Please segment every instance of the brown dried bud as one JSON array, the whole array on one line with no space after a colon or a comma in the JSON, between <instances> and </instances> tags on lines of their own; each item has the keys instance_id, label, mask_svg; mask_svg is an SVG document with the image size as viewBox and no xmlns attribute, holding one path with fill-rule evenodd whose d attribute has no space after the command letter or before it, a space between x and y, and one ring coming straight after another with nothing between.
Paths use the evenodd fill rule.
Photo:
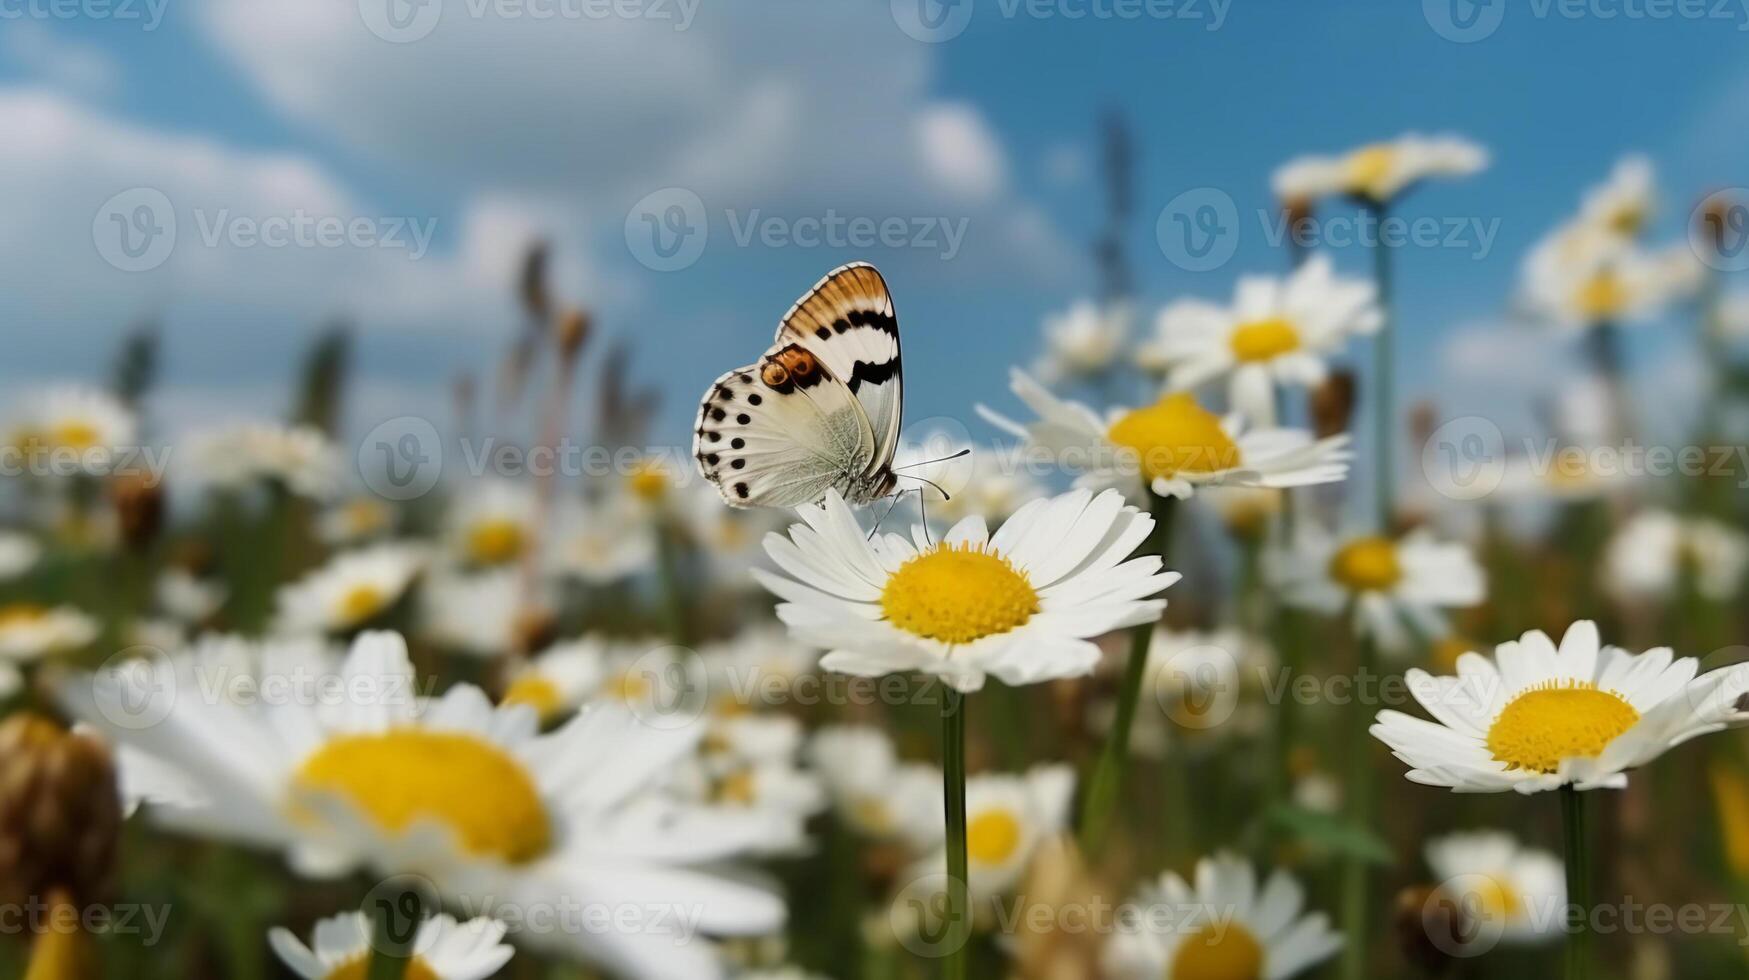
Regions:
<instances>
[{"instance_id":1,"label":"brown dried bud","mask_svg":"<svg viewBox=\"0 0 1749 980\"><path fill-rule=\"evenodd\" d=\"M592 321L588 313L574 308L568 310L560 317L556 326L556 338L561 355L567 359L573 358L581 348L591 331Z\"/></svg>"},{"instance_id":2,"label":"brown dried bud","mask_svg":"<svg viewBox=\"0 0 1749 980\"><path fill-rule=\"evenodd\" d=\"M557 639L557 619L551 610L538 606L526 607L517 614L513 630L514 639L518 653L527 654L544 649Z\"/></svg>"},{"instance_id":3,"label":"brown dried bud","mask_svg":"<svg viewBox=\"0 0 1749 980\"><path fill-rule=\"evenodd\" d=\"M1325 438L1346 432L1349 428L1357 397L1355 376L1351 371L1338 370L1332 372L1320 386L1312 390L1309 401L1309 410L1315 434L1320 438Z\"/></svg>"},{"instance_id":4,"label":"brown dried bud","mask_svg":"<svg viewBox=\"0 0 1749 980\"><path fill-rule=\"evenodd\" d=\"M1721 191L1709 195L1696 212L1695 219L1699 224L1698 230L1702 239L1711 243L1715 255L1723 254L1727 246L1727 233L1732 227L1733 212L1744 205L1728 192Z\"/></svg>"},{"instance_id":5,"label":"brown dried bud","mask_svg":"<svg viewBox=\"0 0 1749 980\"><path fill-rule=\"evenodd\" d=\"M121 820L115 769L108 749L95 739L68 731L52 719L24 711L0 722L0 903L22 907L32 901L45 902L56 892L68 893L76 903L89 902L104 893L112 869Z\"/></svg>"},{"instance_id":6,"label":"brown dried bud","mask_svg":"<svg viewBox=\"0 0 1749 980\"><path fill-rule=\"evenodd\" d=\"M118 530L123 544L131 550L142 551L149 547L161 528L164 508L163 486L148 474L115 475L109 482L109 494L116 513Z\"/></svg>"}]
</instances>

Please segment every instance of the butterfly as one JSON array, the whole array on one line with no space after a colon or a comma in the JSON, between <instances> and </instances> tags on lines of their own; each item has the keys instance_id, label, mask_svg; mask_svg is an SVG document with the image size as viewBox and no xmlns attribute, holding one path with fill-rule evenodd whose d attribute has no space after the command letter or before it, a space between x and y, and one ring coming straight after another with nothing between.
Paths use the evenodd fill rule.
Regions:
<instances>
[{"instance_id":1,"label":"butterfly","mask_svg":"<svg viewBox=\"0 0 1749 980\"><path fill-rule=\"evenodd\" d=\"M819 502L831 489L856 506L888 496L897 480L892 465L899 438L902 410L902 369L899 334L893 304L882 275L871 264L856 262L834 269L796 302L782 319L774 343L755 364L729 371L717 379L702 400L692 444L699 469L730 505L741 507L790 507Z\"/></svg>"}]
</instances>

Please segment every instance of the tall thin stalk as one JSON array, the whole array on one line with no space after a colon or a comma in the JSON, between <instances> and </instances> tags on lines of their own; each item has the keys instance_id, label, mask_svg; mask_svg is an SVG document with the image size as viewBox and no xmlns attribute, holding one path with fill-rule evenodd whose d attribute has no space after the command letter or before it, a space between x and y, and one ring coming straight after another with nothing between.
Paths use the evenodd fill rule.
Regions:
<instances>
[{"instance_id":1,"label":"tall thin stalk","mask_svg":"<svg viewBox=\"0 0 1749 980\"><path fill-rule=\"evenodd\" d=\"M971 920L968 881L965 749L965 714L963 693L943 684L942 747L947 858L947 887L946 958L943 971L944 980L966 980Z\"/></svg>"},{"instance_id":2,"label":"tall thin stalk","mask_svg":"<svg viewBox=\"0 0 1749 980\"><path fill-rule=\"evenodd\" d=\"M1113 721L1082 800L1079 818L1079 834L1082 850L1089 855L1097 854L1104 842L1127 768L1130 736L1139 699L1155 624L1151 622L1132 627L1128 657ZM1150 507L1155 522L1147 548L1149 553L1164 556L1176 499L1150 493ZM1185 801L1175 801L1174 806L1183 806Z\"/></svg>"},{"instance_id":3,"label":"tall thin stalk","mask_svg":"<svg viewBox=\"0 0 1749 980\"><path fill-rule=\"evenodd\" d=\"M1341 975L1347 980L1363 980L1366 976L1369 929L1370 869L1364 857L1350 853L1342 864L1340 887L1342 928L1345 938ZM1350 712L1352 727L1348 739L1347 818L1355 828L1370 828L1374 816L1373 793L1374 772L1371 758L1369 727L1372 716L1357 703ZM1358 635L1356 689L1363 680L1376 675L1379 657L1376 642L1369 634Z\"/></svg>"},{"instance_id":4,"label":"tall thin stalk","mask_svg":"<svg viewBox=\"0 0 1749 980\"><path fill-rule=\"evenodd\" d=\"M1395 501L1394 480L1395 476L1394 443L1395 426L1393 288L1391 253L1386 236L1380 234L1371 245L1378 304L1383 320L1374 341L1374 421L1375 485L1379 533L1388 535L1394 521ZM1377 220L1377 225L1382 228L1387 217L1387 208L1382 204L1371 205Z\"/></svg>"},{"instance_id":5,"label":"tall thin stalk","mask_svg":"<svg viewBox=\"0 0 1749 980\"><path fill-rule=\"evenodd\" d=\"M1584 795L1570 784L1560 789L1563 824L1563 835L1568 908L1574 911L1568 923L1564 976L1566 980L1585 980L1589 975L1590 954L1591 874Z\"/></svg>"}]
</instances>

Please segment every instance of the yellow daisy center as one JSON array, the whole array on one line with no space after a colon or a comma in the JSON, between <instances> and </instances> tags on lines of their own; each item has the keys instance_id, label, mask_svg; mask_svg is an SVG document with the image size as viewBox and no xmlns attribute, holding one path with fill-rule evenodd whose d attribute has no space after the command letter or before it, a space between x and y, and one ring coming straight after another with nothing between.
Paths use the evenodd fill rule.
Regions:
<instances>
[{"instance_id":1,"label":"yellow daisy center","mask_svg":"<svg viewBox=\"0 0 1749 980\"><path fill-rule=\"evenodd\" d=\"M609 696L627 703L639 702L651 695L652 688L648 678L640 671L627 670L614 675L605 686L606 691Z\"/></svg>"},{"instance_id":2,"label":"yellow daisy center","mask_svg":"<svg viewBox=\"0 0 1749 980\"><path fill-rule=\"evenodd\" d=\"M387 604L388 596L379 588L370 584L359 584L350 588L341 596L337 610L339 619L346 624L354 624L370 618L382 610Z\"/></svg>"},{"instance_id":3,"label":"yellow daisy center","mask_svg":"<svg viewBox=\"0 0 1749 980\"><path fill-rule=\"evenodd\" d=\"M521 523L509 519L491 519L475 523L467 530L465 546L468 558L478 564L488 565L503 564L521 556L527 542Z\"/></svg>"},{"instance_id":4,"label":"yellow daisy center","mask_svg":"<svg viewBox=\"0 0 1749 980\"><path fill-rule=\"evenodd\" d=\"M1386 144L1377 144L1355 151L1347 160L1347 177L1350 190L1381 200L1390 196L1386 192L1387 182L1396 166L1397 156L1395 149Z\"/></svg>"},{"instance_id":5,"label":"yellow daisy center","mask_svg":"<svg viewBox=\"0 0 1749 980\"><path fill-rule=\"evenodd\" d=\"M1021 823L1015 815L1005 810L993 810L979 815L972 819L967 826L967 855L970 862L977 865L996 866L1008 862L1019 848L1022 835Z\"/></svg>"},{"instance_id":6,"label":"yellow daisy center","mask_svg":"<svg viewBox=\"0 0 1749 980\"><path fill-rule=\"evenodd\" d=\"M1616 693L1598 690L1591 682L1560 681L1544 684L1522 693L1504 708L1487 733L1487 747L1495 758L1513 769L1555 774L1564 759L1596 757L1612 741L1627 731L1639 720L1639 713Z\"/></svg>"},{"instance_id":7,"label":"yellow daisy center","mask_svg":"<svg viewBox=\"0 0 1749 980\"><path fill-rule=\"evenodd\" d=\"M347 504L344 511L345 525L354 534L366 534L379 529L387 523L387 513L385 508L377 502L369 499L358 499Z\"/></svg>"},{"instance_id":8,"label":"yellow daisy center","mask_svg":"<svg viewBox=\"0 0 1749 980\"><path fill-rule=\"evenodd\" d=\"M1507 882L1490 875L1482 875L1472 892L1480 906L1480 910L1489 918L1511 919L1517 916L1523 907L1522 897Z\"/></svg>"},{"instance_id":9,"label":"yellow daisy center","mask_svg":"<svg viewBox=\"0 0 1749 980\"><path fill-rule=\"evenodd\" d=\"M860 795L848 803L849 815L854 823L870 832L877 834L886 834L892 831L896 822L890 808L884 798L871 795Z\"/></svg>"},{"instance_id":10,"label":"yellow daisy center","mask_svg":"<svg viewBox=\"0 0 1749 980\"><path fill-rule=\"evenodd\" d=\"M98 444L101 433L95 425L79 420L70 420L57 425L52 432L52 440L56 445L81 450L90 448Z\"/></svg>"},{"instance_id":11,"label":"yellow daisy center","mask_svg":"<svg viewBox=\"0 0 1749 980\"><path fill-rule=\"evenodd\" d=\"M1205 926L1181 943L1175 953L1168 976L1175 980L1258 980L1262 977L1265 957L1263 947L1248 930L1235 922L1222 925Z\"/></svg>"},{"instance_id":12,"label":"yellow daisy center","mask_svg":"<svg viewBox=\"0 0 1749 980\"><path fill-rule=\"evenodd\" d=\"M1182 473L1214 473L1237 468L1241 459L1240 451L1221 425L1219 417L1200 407L1188 393L1166 395L1156 404L1129 412L1112 425L1107 437L1115 444L1135 452L1147 478L1169 477Z\"/></svg>"},{"instance_id":13,"label":"yellow daisy center","mask_svg":"<svg viewBox=\"0 0 1749 980\"><path fill-rule=\"evenodd\" d=\"M1230 348L1234 356L1241 362L1257 362L1266 361L1295 350L1300 346L1300 339L1294 324L1285 318L1274 317L1243 323L1234 329L1229 339Z\"/></svg>"},{"instance_id":14,"label":"yellow daisy center","mask_svg":"<svg viewBox=\"0 0 1749 980\"><path fill-rule=\"evenodd\" d=\"M757 781L752 771L748 769L741 769L727 775L718 782L715 795L719 802L746 806L754 803L757 799Z\"/></svg>"},{"instance_id":15,"label":"yellow daisy center","mask_svg":"<svg viewBox=\"0 0 1749 980\"><path fill-rule=\"evenodd\" d=\"M1617 208L1608 215L1607 223L1612 230L1625 237L1637 237L1645 224L1647 215L1644 209L1636 205L1625 205Z\"/></svg>"},{"instance_id":16,"label":"yellow daisy center","mask_svg":"<svg viewBox=\"0 0 1749 980\"><path fill-rule=\"evenodd\" d=\"M1575 306L1587 318L1598 321L1612 319L1627 307L1630 297L1628 291L1618 276L1612 271L1605 269L1585 281L1580 287L1575 297Z\"/></svg>"},{"instance_id":17,"label":"yellow daisy center","mask_svg":"<svg viewBox=\"0 0 1749 980\"><path fill-rule=\"evenodd\" d=\"M1381 591L1389 589L1401 579L1402 571L1393 542L1385 537L1369 536L1351 541L1340 547L1330 560L1329 573L1333 580L1354 592Z\"/></svg>"},{"instance_id":18,"label":"yellow daisy center","mask_svg":"<svg viewBox=\"0 0 1749 980\"><path fill-rule=\"evenodd\" d=\"M1040 609L1038 597L1027 578L1000 555L983 551L981 546L941 544L912 558L888 579L880 601L887 620L907 633L952 644L970 643L987 636L1005 633L1022 626Z\"/></svg>"},{"instance_id":19,"label":"yellow daisy center","mask_svg":"<svg viewBox=\"0 0 1749 980\"><path fill-rule=\"evenodd\" d=\"M326 975L322 980L367 980L371 959L370 955L362 955L348 961ZM404 980L442 980L441 976L421 958L416 956L406 963L403 975Z\"/></svg>"},{"instance_id":20,"label":"yellow daisy center","mask_svg":"<svg viewBox=\"0 0 1749 980\"><path fill-rule=\"evenodd\" d=\"M627 478L629 490L641 500L652 503L662 501L666 496L671 484L667 471L658 464L644 463L633 467Z\"/></svg>"},{"instance_id":21,"label":"yellow daisy center","mask_svg":"<svg viewBox=\"0 0 1749 980\"><path fill-rule=\"evenodd\" d=\"M385 831L401 832L420 820L434 820L448 826L465 852L513 863L528 862L546 852L552 840L549 817L539 791L523 765L499 747L467 734L402 729L376 734L342 736L330 741L304 761L293 780L300 789L336 793L351 801Z\"/></svg>"},{"instance_id":22,"label":"yellow daisy center","mask_svg":"<svg viewBox=\"0 0 1749 980\"><path fill-rule=\"evenodd\" d=\"M47 618L48 610L43 606L32 603L12 603L0 607L0 629L31 626L41 622Z\"/></svg>"},{"instance_id":23,"label":"yellow daisy center","mask_svg":"<svg viewBox=\"0 0 1749 980\"><path fill-rule=\"evenodd\" d=\"M551 680L534 673L524 673L511 682L502 699L502 703L527 705L533 708L542 720L556 716L563 708L564 699L558 688Z\"/></svg>"}]
</instances>

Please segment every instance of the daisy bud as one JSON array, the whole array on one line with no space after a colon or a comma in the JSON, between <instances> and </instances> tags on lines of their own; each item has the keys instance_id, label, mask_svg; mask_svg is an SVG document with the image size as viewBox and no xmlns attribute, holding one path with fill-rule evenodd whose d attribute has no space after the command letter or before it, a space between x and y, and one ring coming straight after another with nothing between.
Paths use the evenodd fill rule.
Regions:
<instances>
[{"instance_id":1,"label":"daisy bud","mask_svg":"<svg viewBox=\"0 0 1749 980\"><path fill-rule=\"evenodd\" d=\"M574 358L590 334L593 321L587 312L577 309L569 309L559 320L556 327L556 336L561 355L567 360Z\"/></svg>"},{"instance_id":2,"label":"daisy bud","mask_svg":"<svg viewBox=\"0 0 1749 980\"><path fill-rule=\"evenodd\" d=\"M0 724L0 901L15 908L46 909L26 976L30 980L57 980L93 975L79 929L81 904L104 891L111 872L121 819L115 772L108 750L99 741L69 732L53 720L31 713L18 713Z\"/></svg>"},{"instance_id":3,"label":"daisy bud","mask_svg":"<svg viewBox=\"0 0 1749 980\"><path fill-rule=\"evenodd\" d=\"M1394 919L1399 946L1404 958L1430 977L1444 975L1454 961L1449 951L1460 947L1467 933L1462 918L1462 910L1457 903L1444 900L1435 886L1419 885L1402 889L1395 898Z\"/></svg>"},{"instance_id":4,"label":"daisy bud","mask_svg":"<svg viewBox=\"0 0 1749 980\"><path fill-rule=\"evenodd\" d=\"M143 551L155 539L162 524L164 494L162 486L148 474L126 474L113 477L109 485L109 494L116 513L120 536L125 546L134 551Z\"/></svg>"},{"instance_id":5,"label":"daisy bud","mask_svg":"<svg viewBox=\"0 0 1749 980\"><path fill-rule=\"evenodd\" d=\"M1344 370L1332 371L1324 383L1312 391L1309 400L1309 408L1315 435L1319 438L1326 438L1340 434L1348 430L1357 398L1355 377L1352 372Z\"/></svg>"},{"instance_id":6,"label":"daisy bud","mask_svg":"<svg viewBox=\"0 0 1749 980\"><path fill-rule=\"evenodd\" d=\"M1696 220L1700 223L1700 232L1704 240L1709 241L1715 254L1722 254L1726 246L1725 236L1727 229L1731 227L1730 221L1731 211L1740 204L1726 192L1718 192L1708 196L1699 208Z\"/></svg>"}]
</instances>

